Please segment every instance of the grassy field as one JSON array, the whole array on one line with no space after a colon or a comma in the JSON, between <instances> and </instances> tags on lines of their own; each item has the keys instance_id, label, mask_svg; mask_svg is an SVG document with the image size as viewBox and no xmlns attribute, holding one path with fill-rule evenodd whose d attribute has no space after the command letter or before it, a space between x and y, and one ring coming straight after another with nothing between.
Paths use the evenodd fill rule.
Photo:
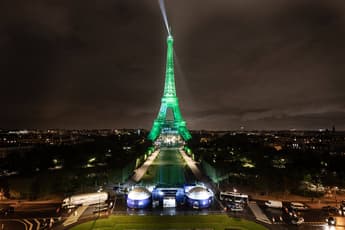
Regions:
<instances>
[{"instance_id":1,"label":"grassy field","mask_svg":"<svg viewBox=\"0 0 345 230\"><path fill-rule=\"evenodd\" d=\"M167 184L174 186L175 185L181 185L185 183L184 169L185 163L180 154L178 150L173 149L171 150L161 150L161 151L155 160L149 168L147 174L141 179L144 183Z\"/></svg>"},{"instance_id":2,"label":"grassy field","mask_svg":"<svg viewBox=\"0 0 345 230\"><path fill-rule=\"evenodd\" d=\"M169 216L121 216L113 215L106 219L101 219L84 223L74 227L70 230L138 230L155 230L172 229L176 230L180 229L187 230L192 230L196 229L205 230L222 230L226 229L237 230L264 230L266 228L256 223L242 219L236 218L231 218L226 215L211 215Z\"/></svg>"}]
</instances>

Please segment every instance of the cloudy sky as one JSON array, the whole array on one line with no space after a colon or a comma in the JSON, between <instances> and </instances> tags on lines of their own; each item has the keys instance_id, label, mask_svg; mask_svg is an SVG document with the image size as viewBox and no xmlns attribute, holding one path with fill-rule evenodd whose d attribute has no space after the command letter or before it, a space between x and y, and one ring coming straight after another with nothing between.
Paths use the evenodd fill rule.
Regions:
<instances>
[{"instance_id":1,"label":"cloudy sky","mask_svg":"<svg viewBox=\"0 0 345 230\"><path fill-rule=\"evenodd\" d=\"M233 130L243 126L247 129L306 129L331 128L334 124L337 130L345 129L345 1L338 0L166 0L167 13L175 40L175 77L182 115L191 129ZM157 0L5 0L0 2L0 97L1 101L0 128L150 128L158 112L164 83L166 32Z\"/></svg>"}]
</instances>

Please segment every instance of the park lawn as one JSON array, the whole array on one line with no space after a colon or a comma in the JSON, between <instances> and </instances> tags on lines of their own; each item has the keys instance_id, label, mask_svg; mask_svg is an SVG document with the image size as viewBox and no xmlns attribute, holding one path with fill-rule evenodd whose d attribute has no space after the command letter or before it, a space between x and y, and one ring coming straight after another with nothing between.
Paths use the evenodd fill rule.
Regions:
<instances>
[{"instance_id":1,"label":"park lawn","mask_svg":"<svg viewBox=\"0 0 345 230\"><path fill-rule=\"evenodd\" d=\"M179 150L161 150L161 156L159 159L160 161L158 165L159 169L157 171L155 182L157 184L165 184L176 185L180 184L181 185L185 183L184 172L184 167L185 163L183 159L181 159L180 155Z\"/></svg>"},{"instance_id":2,"label":"park lawn","mask_svg":"<svg viewBox=\"0 0 345 230\"><path fill-rule=\"evenodd\" d=\"M149 168L147 173L142 177L142 182L148 184L167 184L172 186L181 185L185 183L185 172L184 174L185 167L185 163L180 154L178 150L159 150L161 151L155 160Z\"/></svg>"},{"instance_id":3,"label":"park lawn","mask_svg":"<svg viewBox=\"0 0 345 230\"><path fill-rule=\"evenodd\" d=\"M226 229L236 230L265 230L266 228L254 222L238 218L231 218L226 215L197 215L175 216L143 216L113 215L105 219L99 219L95 221L90 221L71 228L71 230L124 230L137 229L135 230L168 229L185 229L183 230L192 229L222 230Z\"/></svg>"}]
</instances>

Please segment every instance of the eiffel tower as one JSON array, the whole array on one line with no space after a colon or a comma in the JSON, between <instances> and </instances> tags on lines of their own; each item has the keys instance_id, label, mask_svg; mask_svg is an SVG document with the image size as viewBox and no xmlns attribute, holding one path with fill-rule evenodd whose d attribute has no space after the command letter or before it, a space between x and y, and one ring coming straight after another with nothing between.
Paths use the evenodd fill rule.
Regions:
<instances>
[{"instance_id":1,"label":"eiffel tower","mask_svg":"<svg viewBox=\"0 0 345 230\"><path fill-rule=\"evenodd\" d=\"M161 106L157 117L154 122L151 130L149 134L148 138L153 141L157 139L161 133L179 134L185 141L191 139L191 135L189 131L186 126L186 123L181 114L176 94L174 74L173 45L173 37L169 34L167 38L167 55L166 66L165 83L163 96L161 100Z\"/></svg>"}]
</instances>

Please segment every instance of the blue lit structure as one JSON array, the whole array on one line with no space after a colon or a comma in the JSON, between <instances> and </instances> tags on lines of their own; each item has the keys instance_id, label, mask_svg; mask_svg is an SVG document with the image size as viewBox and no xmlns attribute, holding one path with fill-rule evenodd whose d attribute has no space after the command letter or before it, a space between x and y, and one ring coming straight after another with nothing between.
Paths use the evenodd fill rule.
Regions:
<instances>
[{"instance_id":1,"label":"blue lit structure","mask_svg":"<svg viewBox=\"0 0 345 230\"><path fill-rule=\"evenodd\" d=\"M212 203L214 194L211 190L203 186L197 185L186 185L182 187L171 187L159 185L152 189L152 193L144 187L136 187L129 192L127 198L127 207L135 209L141 209L149 207L152 203L152 207L180 207L186 205L193 208L198 209L208 208Z\"/></svg>"},{"instance_id":2,"label":"blue lit structure","mask_svg":"<svg viewBox=\"0 0 345 230\"><path fill-rule=\"evenodd\" d=\"M127 207L135 209L140 209L148 207L151 203L151 193L146 188L142 187L135 187L128 193L127 200Z\"/></svg>"},{"instance_id":3,"label":"blue lit structure","mask_svg":"<svg viewBox=\"0 0 345 230\"><path fill-rule=\"evenodd\" d=\"M213 193L211 191L204 187L198 186L194 186L196 187L191 188L187 191L186 192L186 202L188 206L196 209L200 209L207 208L211 205L213 197Z\"/></svg>"},{"instance_id":4,"label":"blue lit structure","mask_svg":"<svg viewBox=\"0 0 345 230\"><path fill-rule=\"evenodd\" d=\"M159 206L165 207L164 200L173 199L175 200L175 206L180 206L184 204L185 202L185 195L184 190L182 187L178 187L172 188L174 187L169 187L157 186L152 192L152 200L158 202L159 204Z\"/></svg>"}]
</instances>

